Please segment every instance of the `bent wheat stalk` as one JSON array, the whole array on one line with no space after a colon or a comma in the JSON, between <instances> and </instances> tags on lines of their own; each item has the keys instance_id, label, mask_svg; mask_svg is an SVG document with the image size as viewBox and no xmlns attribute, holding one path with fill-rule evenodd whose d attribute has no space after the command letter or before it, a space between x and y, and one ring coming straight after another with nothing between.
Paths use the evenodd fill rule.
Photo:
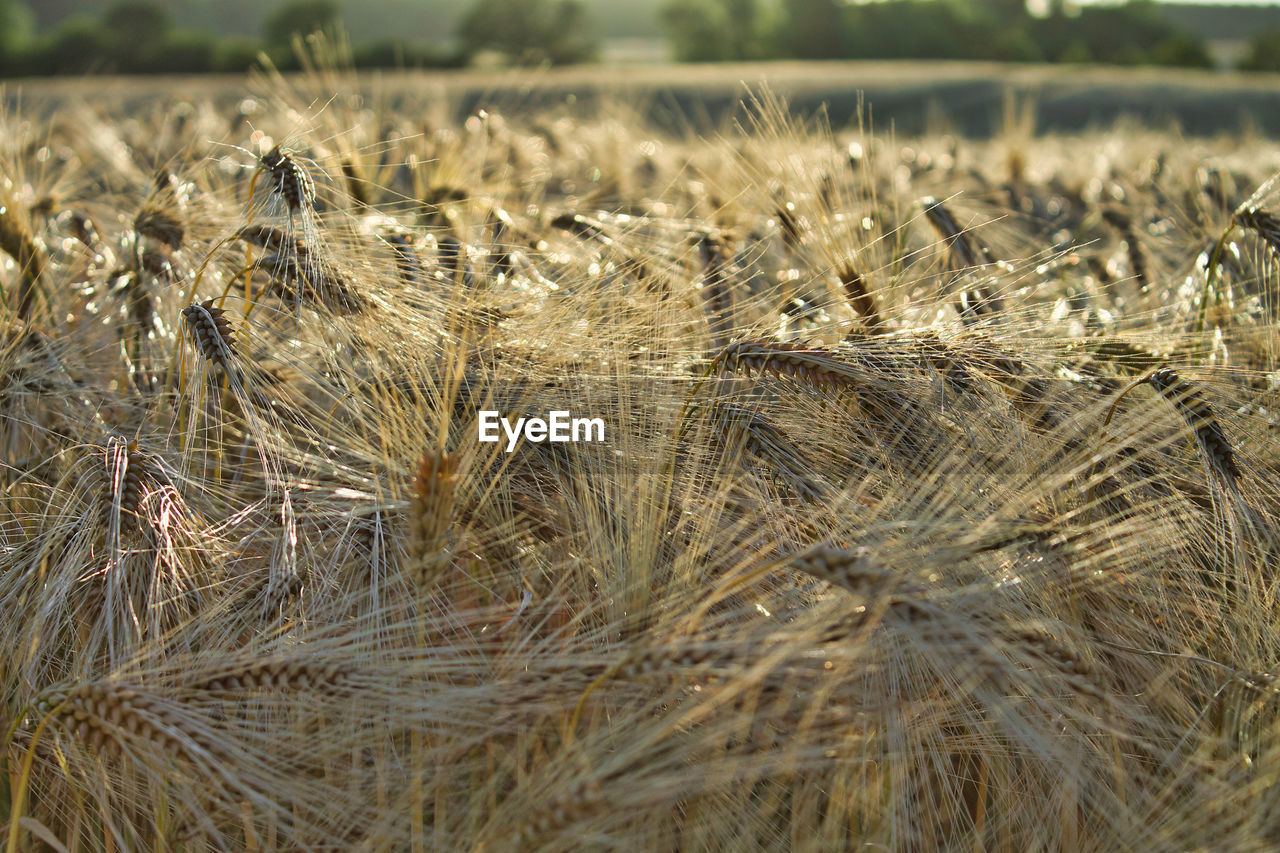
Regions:
<instances>
[{"instance_id":1,"label":"bent wheat stalk","mask_svg":"<svg viewBox=\"0 0 1280 853\"><path fill-rule=\"evenodd\" d=\"M822 500L826 489L812 477L812 464L780 428L762 414L737 405L721 401L712 404L711 411L713 425L728 443L742 442L747 450L768 464L784 482L805 500Z\"/></svg>"}]
</instances>

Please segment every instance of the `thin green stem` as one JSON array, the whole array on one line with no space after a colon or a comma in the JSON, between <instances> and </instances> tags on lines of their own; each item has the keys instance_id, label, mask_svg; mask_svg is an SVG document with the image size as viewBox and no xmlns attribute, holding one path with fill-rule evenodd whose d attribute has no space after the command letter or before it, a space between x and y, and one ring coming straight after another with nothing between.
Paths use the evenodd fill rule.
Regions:
<instances>
[{"instance_id":1,"label":"thin green stem","mask_svg":"<svg viewBox=\"0 0 1280 853\"><path fill-rule=\"evenodd\" d=\"M30 776L39 739L47 725L61 706L58 706L46 715L33 734L31 743L23 762L17 789L13 794L7 848L7 853L15 853L19 850L20 828L20 821L29 784Z\"/></svg>"}]
</instances>

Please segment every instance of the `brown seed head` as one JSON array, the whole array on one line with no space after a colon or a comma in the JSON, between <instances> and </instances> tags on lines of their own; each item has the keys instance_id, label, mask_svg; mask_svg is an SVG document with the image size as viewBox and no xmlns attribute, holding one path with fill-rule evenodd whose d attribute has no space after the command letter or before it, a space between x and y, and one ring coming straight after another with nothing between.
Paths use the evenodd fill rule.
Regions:
<instances>
[{"instance_id":1,"label":"brown seed head","mask_svg":"<svg viewBox=\"0 0 1280 853\"><path fill-rule=\"evenodd\" d=\"M185 225L175 212L168 208L149 204L143 207L135 217L134 228L139 236L152 239L172 250L177 250L182 247L185 235Z\"/></svg>"},{"instance_id":2,"label":"brown seed head","mask_svg":"<svg viewBox=\"0 0 1280 853\"><path fill-rule=\"evenodd\" d=\"M1182 379L1171 368L1163 368L1154 372L1148 379L1149 384L1174 406L1192 430L1197 442L1213 473L1229 484L1233 484L1240 474L1234 459L1233 450L1211 408L1194 386Z\"/></svg>"},{"instance_id":3,"label":"brown seed head","mask_svg":"<svg viewBox=\"0 0 1280 853\"><path fill-rule=\"evenodd\" d=\"M877 307L875 298L868 288L862 275L850 260L840 267L839 277L845 293L852 307L863 320L866 331L875 334L883 331L884 324Z\"/></svg>"},{"instance_id":4,"label":"brown seed head","mask_svg":"<svg viewBox=\"0 0 1280 853\"><path fill-rule=\"evenodd\" d=\"M717 359L718 363L731 370L742 370L749 374L756 371L778 375L787 375L801 382L819 387L858 387L861 377L856 369L822 348L770 341L742 341L732 344L723 350Z\"/></svg>"},{"instance_id":5,"label":"brown seed head","mask_svg":"<svg viewBox=\"0 0 1280 853\"><path fill-rule=\"evenodd\" d=\"M224 368L228 367L233 351L232 329L223 309L214 306L214 299L199 303L193 304L184 309L182 313L191 337L197 348L208 361Z\"/></svg>"},{"instance_id":6,"label":"brown seed head","mask_svg":"<svg viewBox=\"0 0 1280 853\"><path fill-rule=\"evenodd\" d=\"M927 197L921 200L924 206L924 213L931 224L939 233L950 248L954 262L960 269L972 269L983 265L984 261L968 232L963 229L943 202L933 197Z\"/></svg>"},{"instance_id":7,"label":"brown seed head","mask_svg":"<svg viewBox=\"0 0 1280 853\"><path fill-rule=\"evenodd\" d=\"M107 522L116 509L122 514L135 514L141 501L143 480L147 473L148 459L138 450L137 441L125 443L122 439L112 438L103 450L106 466L106 500L103 510L103 522Z\"/></svg>"},{"instance_id":8,"label":"brown seed head","mask_svg":"<svg viewBox=\"0 0 1280 853\"><path fill-rule=\"evenodd\" d=\"M1259 208L1249 208L1235 212L1234 221L1241 226L1252 231L1274 252L1280 255L1280 220L1267 210Z\"/></svg>"},{"instance_id":9,"label":"brown seed head","mask_svg":"<svg viewBox=\"0 0 1280 853\"><path fill-rule=\"evenodd\" d=\"M260 166L269 176L271 189L282 197L291 214L312 209L315 199L315 188L309 173L294 158L291 154L277 145L260 158Z\"/></svg>"},{"instance_id":10,"label":"brown seed head","mask_svg":"<svg viewBox=\"0 0 1280 853\"><path fill-rule=\"evenodd\" d=\"M54 690L37 703L37 709L48 715L56 725L73 733L80 744L108 754L116 754L134 744L144 742L170 754L190 754L190 746L198 746L199 740L186 724L173 713L172 705L162 697L121 682L110 680L80 685L66 690Z\"/></svg>"},{"instance_id":11,"label":"brown seed head","mask_svg":"<svg viewBox=\"0 0 1280 853\"><path fill-rule=\"evenodd\" d=\"M204 677L198 678L184 686L193 690L218 694L229 694L261 690L299 691L312 690L327 694L339 693L346 679L354 673L350 667L337 664L319 665L300 660L267 659L250 661L223 669Z\"/></svg>"}]
</instances>

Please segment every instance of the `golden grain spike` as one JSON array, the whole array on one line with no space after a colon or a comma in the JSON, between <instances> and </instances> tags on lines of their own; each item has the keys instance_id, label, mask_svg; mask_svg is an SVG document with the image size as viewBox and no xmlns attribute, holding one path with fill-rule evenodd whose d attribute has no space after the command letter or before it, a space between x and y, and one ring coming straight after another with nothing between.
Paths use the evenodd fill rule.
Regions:
<instances>
[{"instance_id":1,"label":"golden grain spike","mask_svg":"<svg viewBox=\"0 0 1280 853\"><path fill-rule=\"evenodd\" d=\"M760 413L735 404L719 401L712 404L712 423L726 443L740 442L751 453L763 461L802 498L809 500L820 500L825 494L825 488L814 479L812 464L781 428Z\"/></svg>"},{"instance_id":2,"label":"golden grain spike","mask_svg":"<svg viewBox=\"0 0 1280 853\"><path fill-rule=\"evenodd\" d=\"M856 387L862 384L857 371L825 349L770 341L741 341L728 346L716 359L719 364L732 370L742 370L749 374L758 372L789 376L797 381L818 387Z\"/></svg>"},{"instance_id":3,"label":"golden grain spike","mask_svg":"<svg viewBox=\"0 0 1280 853\"><path fill-rule=\"evenodd\" d=\"M434 450L424 454L411 485L407 545L409 560L406 570L421 595L435 582L440 570L450 561L447 552L449 530L453 523L457 480L457 456Z\"/></svg>"},{"instance_id":4,"label":"golden grain spike","mask_svg":"<svg viewBox=\"0 0 1280 853\"><path fill-rule=\"evenodd\" d=\"M422 264L409 237L402 233L392 233L383 237L384 241L391 249L394 255L397 274L404 284L414 287L420 287L426 279Z\"/></svg>"},{"instance_id":5,"label":"golden grain spike","mask_svg":"<svg viewBox=\"0 0 1280 853\"><path fill-rule=\"evenodd\" d=\"M309 690L332 695L340 693L344 682L355 673L351 667L337 664L312 663L305 660L287 660L275 658L264 660L251 660L201 677L184 685L189 690L219 694L231 694L261 690L295 691Z\"/></svg>"},{"instance_id":6,"label":"golden grain spike","mask_svg":"<svg viewBox=\"0 0 1280 853\"><path fill-rule=\"evenodd\" d=\"M100 682L83 684L65 691L53 691L37 704L37 709L47 714L51 721L74 734L80 744L107 754L119 754L122 749L128 750L135 743L146 742L167 753L190 755L192 747L199 749L199 735L169 712L168 703L124 682L109 680Z\"/></svg>"},{"instance_id":7,"label":"golden grain spike","mask_svg":"<svg viewBox=\"0 0 1280 853\"><path fill-rule=\"evenodd\" d=\"M241 228L236 232L235 237L254 246L275 252L280 252L297 248L296 241L292 247L289 238L278 228L272 226L260 224L251 224Z\"/></svg>"},{"instance_id":8,"label":"golden grain spike","mask_svg":"<svg viewBox=\"0 0 1280 853\"><path fill-rule=\"evenodd\" d=\"M117 505L121 514L135 514L141 502L143 490L143 479L147 472L147 457L140 452L136 441L126 443L114 437L103 450L106 464L107 498L103 507L103 522L107 524Z\"/></svg>"},{"instance_id":9,"label":"golden grain spike","mask_svg":"<svg viewBox=\"0 0 1280 853\"><path fill-rule=\"evenodd\" d=\"M857 595L866 596L878 590L888 588L897 580L897 576L877 565L871 560L864 548L848 549L837 548L820 544L792 558L793 567L816 578L841 587Z\"/></svg>"},{"instance_id":10,"label":"golden grain spike","mask_svg":"<svg viewBox=\"0 0 1280 853\"><path fill-rule=\"evenodd\" d=\"M437 547L440 538L447 528L452 509L453 497L457 479L457 461L454 455L431 450L423 456L412 484L413 495L411 499L412 529L412 538L421 547Z\"/></svg>"},{"instance_id":11,"label":"golden grain spike","mask_svg":"<svg viewBox=\"0 0 1280 853\"><path fill-rule=\"evenodd\" d=\"M778 223L784 245L788 252L794 253L798 250L803 238L805 230L797 214L794 203L786 202L778 207L773 216Z\"/></svg>"},{"instance_id":12,"label":"golden grain spike","mask_svg":"<svg viewBox=\"0 0 1280 853\"><path fill-rule=\"evenodd\" d=\"M613 241L606 232L603 224L584 215L567 212L555 217L550 224L552 228L566 231L582 239L597 241L605 245L611 245Z\"/></svg>"},{"instance_id":13,"label":"golden grain spike","mask_svg":"<svg viewBox=\"0 0 1280 853\"><path fill-rule=\"evenodd\" d=\"M566 795L553 799L544 809L536 813L519 827L512 842L518 846L534 846L561 833L573 823L588 819L603 810L606 806L598 783L592 780L576 784Z\"/></svg>"}]
</instances>

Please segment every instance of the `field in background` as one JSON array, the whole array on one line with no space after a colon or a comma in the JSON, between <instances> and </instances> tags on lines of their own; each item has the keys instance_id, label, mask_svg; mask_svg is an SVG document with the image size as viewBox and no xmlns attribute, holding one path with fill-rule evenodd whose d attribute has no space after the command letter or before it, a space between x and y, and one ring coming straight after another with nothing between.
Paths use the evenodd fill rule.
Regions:
<instances>
[{"instance_id":1,"label":"field in background","mask_svg":"<svg viewBox=\"0 0 1280 853\"><path fill-rule=\"evenodd\" d=\"M293 77L31 81L6 88L0 135L0 723L5 733L0 808L8 850L113 850L1273 850L1280 845L1280 401L1280 152L1264 133L1276 113L1271 78L938 64L724 66L348 77L318 45L314 73ZM479 442L482 411L538 417L557 409L604 421L603 443Z\"/></svg>"},{"instance_id":2,"label":"field in background","mask_svg":"<svg viewBox=\"0 0 1280 853\"><path fill-rule=\"evenodd\" d=\"M1120 118L1159 128L1176 127L1194 137L1246 130L1280 135L1280 90L1273 75L1180 70L938 62L783 62L750 64L612 66L492 72L454 71L369 74L357 90L383 97L388 105L460 119L481 106L519 115L548 110L583 116L624 104L642 120L666 131L713 132L736 112L745 90L767 88L787 99L797 114L812 114L825 104L832 126L855 125L859 102L868 103L875 130L914 134L949 130L971 136L990 136L1001 129L1009 99L1029 103L1041 132L1070 132L1107 128ZM27 80L6 84L7 102L15 103L20 92L37 113L84 98L126 110L175 93L229 104L243 96L237 77L158 78L149 77Z\"/></svg>"}]
</instances>

